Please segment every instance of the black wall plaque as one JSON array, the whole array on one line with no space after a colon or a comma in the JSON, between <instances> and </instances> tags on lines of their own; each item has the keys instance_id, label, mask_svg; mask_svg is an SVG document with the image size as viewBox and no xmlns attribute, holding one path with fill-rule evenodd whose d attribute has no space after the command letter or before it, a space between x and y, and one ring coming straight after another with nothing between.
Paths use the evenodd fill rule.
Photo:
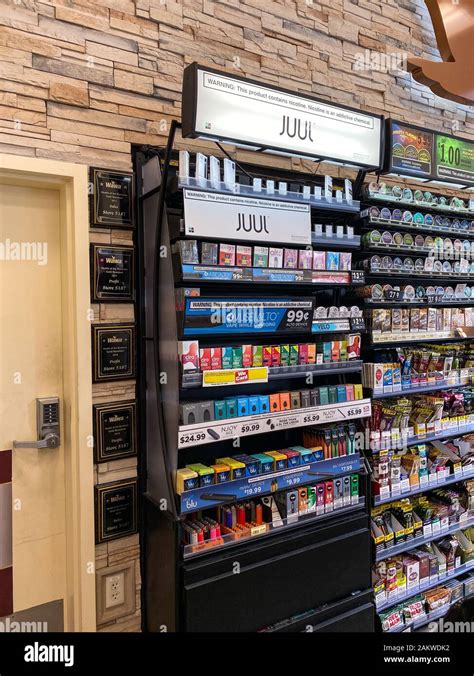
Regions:
<instances>
[{"instance_id":1,"label":"black wall plaque","mask_svg":"<svg viewBox=\"0 0 474 676\"><path fill-rule=\"evenodd\" d=\"M136 401L125 401L113 403L99 404L93 406L94 438L94 454L96 463L119 459L136 455L137 451L136 438Z\"/></svg>"},{"instance_id":2,"label":"black wall plaque","mask_svg":"<svg viewBox=\"0 0 474 676\"><path fill-rule=\"evenodd\" d=\"M95 486L96 512L96 540L97 544L129 535L137 532L137 479L126 479L126 480Z\"/></svg>"},{"instance_id":3,"label":"black wall plaque","mask_svg":"<svg viewBox=\"0 0 474 676\"><path fill-rule=\"evenodd\" d=\"M109 228L134 228L134 197L133 172L118 172L95 168L91 168L90 177L92 185L90 222L92 226Z\"/></svg>"},{"instance_id":4,"label":"black wall plaque","mask_svg":"<svg viewBox=\"0 0 474 676\"><path fill-rule=\"evenodd\" d=\"M91 244L91 298L92 302L106 301L111 302L133 302L135 298L134 275L134 266L135 260L133 247L125 247Z\"/></svg>"},{"instance_id":5,"label":"black wall plaque","mask_svg":"<svg viewBox=\"0 0 474 676\"><path fill-rule=\"evenodd\" d=\"M136 368L135 347L136 342L135 333L135 326L131 324L115 324L109 325L100 324L92 326L93 370L93 383L114 380L135 379Z\"/></svg>"}]
</instances>

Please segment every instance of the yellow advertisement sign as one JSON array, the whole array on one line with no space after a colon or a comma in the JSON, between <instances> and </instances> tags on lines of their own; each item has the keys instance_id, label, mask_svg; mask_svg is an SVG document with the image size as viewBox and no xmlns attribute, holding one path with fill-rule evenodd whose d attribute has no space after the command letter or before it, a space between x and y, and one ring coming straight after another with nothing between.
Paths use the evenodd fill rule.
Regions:
<instances>
[{"instance_id":1,"label":"yellow advertisement sign","mask_svg":"<svg viewBox=\"0 0 474 676\"><path fill-rule=\"evenodd\" d=\"M203 376L202 383L203 387L225 386L232 385L250 384L268 382L268 367L255 367L253 368L230 369L218 370L207 370L203 372Z\"/></svg>"}]
</instances>

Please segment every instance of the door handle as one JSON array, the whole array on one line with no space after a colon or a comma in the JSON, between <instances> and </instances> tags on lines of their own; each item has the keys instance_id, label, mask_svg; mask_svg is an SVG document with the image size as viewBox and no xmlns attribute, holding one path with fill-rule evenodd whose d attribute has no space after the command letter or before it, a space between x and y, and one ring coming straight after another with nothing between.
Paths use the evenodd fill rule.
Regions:
<instances>
[{"instance_id":1,"label":"door handle","mask_svg":"<svg viewBox=\"0 0 474 676\"><path fill-rule=\"evenodd\" d=\"M27 441L13 441L13 448L55 449L59 447L61 443L60 434L59 401L59 397L51 397L49 398L38 398L36 401L37 423L37 440Z\"/></svg>"},{"instance_id":2,"label":"door handle","mask_svg":"<svg viewBox=\"0 0 474 676\"><path fill-rule=\"evenodd\" d=\"M60 438L58 434L52 433L48 433L43 439L35 441L13 441L13 448L30 448L41 449L45 448L54 449L59 447L60 443Z\"/></svg>"}]
</instances>

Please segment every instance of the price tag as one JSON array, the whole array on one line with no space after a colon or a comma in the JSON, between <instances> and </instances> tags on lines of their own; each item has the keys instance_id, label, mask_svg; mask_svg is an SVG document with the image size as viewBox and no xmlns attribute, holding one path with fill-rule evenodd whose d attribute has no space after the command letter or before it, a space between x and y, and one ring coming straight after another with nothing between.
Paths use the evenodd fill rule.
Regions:
<instances>
[{"instance_id":1,"label":"price tag","mask_svg":"<svg viewBox=\"0 0 474 676\"><path fill-rule=\"evenodd\" d=\"M353 331L364 331L366 327L364 317L352 317L354 318L350 318L350 323L352 332Z\"/></svg>"},{"instance_id":2,"label":"price tag","mask_svg":"<svg viewBox=\"0 0 474 676\"><path fill-rule=\"evenodd\" d=\"M384 294L385 300L390 301L398 302L402 299L401 290L389 289L384 291Z\"/></svg>"},{"instance_id":3,"label":"price tag","mask_svg":"<svg viewBox=\"0 0 474 676\"><path fill-rule=\"evenodd\" d=\"M351 272L351 278L352 284L364 284L365 282L365 275L364 271L360 270L354 270L352 271Z\"/></svg>"},{"instance_id":4,"label":"price tag","mask_svg":"<svg viewBox=\"0 0 474 676\"><path fill-rule=\"evenodd\" d=\"M379 493L381 498L385 498L389 497L391 493L390 491L390 487L388 486L381 486L380 489L380 493Z\"/></svg>"},{"instance_id":5,"label":"price tag","mask_svg":"<svg viewBox=\"0 0 474 676\"><path fill-rule=\"evenodd\" d=\"M286 311L282 324L282 329L286 331L306 331L310 332L313 318L313 310L288 308Z\"/></svg>"},{"instance_id":6,"label":"price tag","mask_svg":"<svg viewBox=\"0 0 474 676\"><path fill-rule=\"evenodd\" d=\"M400 482L397 483L392 485L391 490L391 495L394 496L394 497L399 495L401 491Z\"/></svg>"}]
</instances>

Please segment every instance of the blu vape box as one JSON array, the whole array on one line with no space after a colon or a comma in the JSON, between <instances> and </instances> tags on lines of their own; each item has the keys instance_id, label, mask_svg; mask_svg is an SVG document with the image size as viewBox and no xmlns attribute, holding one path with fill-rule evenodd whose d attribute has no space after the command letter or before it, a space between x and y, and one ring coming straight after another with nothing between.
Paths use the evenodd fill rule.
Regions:
<instances>
[{"instance_id":1,"label":"blu vape box","mask_svg":"<svg viewBox=\"0 0 474 676\"><path fill-rule=\"evenodd\" d=\"M272 472L274 467L274 459L262 453L260 454L252 454L251 458L252 457L256 459L260 464L260 472L261 474Z\"/></svg>"},{"instance_id":2,"label":"blu vape box","mask_svg":"<svg viewBox=\"0 0 474 676\"><path fill-rule=\"evenodd\" d=\"M245 466L245 476L256 476L259 472L259 464L257 460L251 456L244 454L234 456L234 459L244 464Z\"/></svg>"},{"instance_id":3,"label":"blu vape box","mask_svg":"<svg viewBox=\"0 0 474 676\"><path fill-rule=\"evenodd\" d=\"M298 446L293 446L289 450L298 452L300 456L300 462L302 465L311 463L314 459L313 451L304 447Z\"/></svg>"}]
</instances>

